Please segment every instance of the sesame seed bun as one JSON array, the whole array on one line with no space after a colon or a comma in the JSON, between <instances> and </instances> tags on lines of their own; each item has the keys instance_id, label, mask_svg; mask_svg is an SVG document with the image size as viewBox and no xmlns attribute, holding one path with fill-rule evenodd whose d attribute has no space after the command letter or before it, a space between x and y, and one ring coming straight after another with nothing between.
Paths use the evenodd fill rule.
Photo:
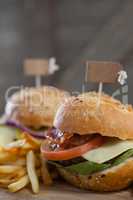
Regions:
<instances>
[{"instance_id":1,"label":"sesame seed bun","mask_svg":"<svg viewBox=\"0 0 133 200\"><path fill-rule=\"evenodd\" d=\"M58 88L47 86L42 86L44 87L34 88L26 88L14 94L9 100L6 106L6 115L7 115L13 120L19 121L19 123L23 124L23 125L35 128L39 128L47 126L48 127L52 127L53 125L53 121L57 110L60 105L69 95L69 93L65 91L57 89Z\"/></svg>"},{"instance_id":2,"label":"sesame seed bun","mask_svg":"<svg viewBox=\"0 0 133 200\"><path fill-rule=\"evenodd\" d=\"M97 93L93 92L89 92L78 96L79 97L73 97L69 98L66 102L61 105L57 112L54 122L54 126L59 129L63 132L73 133L77 133L81 135L97 133L100 133L102 136L115 137L119 138L123 140L128 139L133 139L133 110L132 106L128 105L124 105L119 101L107 95L103 94L102 94L99 107L97 107L98 97L99 97Z\"/></svg>"},{"instance_id":3,"label":"sesame seed bun","mask_svg":"<svg viewBox=\"0 0 133 200\"><path fill-rule=\"evenodd\" d=\"M116 191L121 190L128 187L133 181L133 159L128 159L128 160L121 164L115 167L87 176L75 175L68 171L64 169L59 167L58 170L60 174L66 181L75 186L79 188L90 190L103 192Z\"/></svg>"}]
</instances>

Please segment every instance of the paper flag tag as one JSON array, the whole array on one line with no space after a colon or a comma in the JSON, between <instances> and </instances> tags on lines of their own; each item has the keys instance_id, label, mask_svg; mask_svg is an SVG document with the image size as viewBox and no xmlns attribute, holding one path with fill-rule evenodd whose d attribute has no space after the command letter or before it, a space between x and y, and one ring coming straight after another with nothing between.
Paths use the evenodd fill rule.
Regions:
<instances>
[{"instance_id":1,"label":"paper flag tag","mask_svg":"<svg viewBox=\"0 0 133 200\"><path fill-rule=\"evenodd\" d=\"M24 62L24 73L28 76L41 76L41 75L45 76L49 74L49 61L45 59L26 59Z\"/></svg>"},{"instance_id":2,"label":"paper flag tag","mask_svg":"<svg viewBox=\"0 0 133 200\"><path fill-rule=\"evenodd\" d=\"M59 65L56 64L56 59L53 57L49 59L49 69L48 70L49 74L54 74L56 70L57 72L59 69Z\"/></svg>"},{"instance_id":3,"label":"paper flag tag","mask_svg":"<svg viewBox=\"0 0 133 200\"><path fill-rule=\"evenodd\" d=\"M99 82L106 83L114 83L118 81L118 72L122 71L123 70L123 66L119 63L102 61L87 61L86 65L85 82L92 82L101 83Z\"/></svg>"}]
</instances>

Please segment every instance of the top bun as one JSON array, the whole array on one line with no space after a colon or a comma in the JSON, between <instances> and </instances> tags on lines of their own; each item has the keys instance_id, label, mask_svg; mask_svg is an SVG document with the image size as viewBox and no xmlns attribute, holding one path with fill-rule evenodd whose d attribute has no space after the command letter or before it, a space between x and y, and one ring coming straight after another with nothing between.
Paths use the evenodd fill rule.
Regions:
<instances>
[{"instance_id":1,"label":"top bun","mask_svg":"<svg viewBox=\"0 0 133 200\"><path fill-rule=\"evenodd\" d=\"M10 119L15 120L24 125L27 126L35 128L40 128L46 126L51 127L53 126L53 122L55 115L56 112L61 103L69 96L69 93L65 91L57 89L58 88L47 86L42 86L44 87L34 88L26 88L14 94L9 100L6 106L6 114Z\"/></svg>"},{"instance_id":2,"label":"top bun","mask_svg":"<svg viewBox=\"0 0 133 200\"><path fill-rule=\"evenodd\" d=\"M54 126L59 129L63 132L73 133L77 133L81 135L99 133L104 136L113 137L117 137L123 140L128 139L133 139L133 110L132 106L128 105L124 105L119 101L107 95L103 94L101 95L101 99L99 108L97 107L98 97L98 93L92 92L88 92L90 93L85 93L76 97L72 97L68 99L65 103L61 105L57 112L54 122Z\"/></svg>"}]
</instances>

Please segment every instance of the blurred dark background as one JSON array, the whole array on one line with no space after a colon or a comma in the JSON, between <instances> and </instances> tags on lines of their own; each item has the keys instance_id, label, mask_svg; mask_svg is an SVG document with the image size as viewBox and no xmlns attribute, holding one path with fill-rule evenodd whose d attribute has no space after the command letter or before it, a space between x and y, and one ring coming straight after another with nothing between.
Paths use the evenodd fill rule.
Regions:
<instances>
[{"instance_id":1,"label":"blurred dark background","mask_svg":"<svg viewBox=\"0 0 133 200\"><path fill-rule=\"evenodd\" d=\"M133 82L133 6L133 0L53 0L5 0L0 2L0 94L1 112L3 111L5 102L4 97L5 92L10 86L25 85L27 86L34 85L34 78L24 77L23 72L23 62L26 57L37 58L48 58L52 56L56 57L58 63L61 67L60 71L42 81L46 84L50 84L72 91L81 91L84 80L84 64L86 59L91 60L109 60L121 62L124 66L128 73L129 97L129 102L133 104L133 96L132 92ZM86 90L97 88L96 85L89 84ZM112 87L108 86L104 86L106 91L111 92Z\"/></svg>"}]
</instances>

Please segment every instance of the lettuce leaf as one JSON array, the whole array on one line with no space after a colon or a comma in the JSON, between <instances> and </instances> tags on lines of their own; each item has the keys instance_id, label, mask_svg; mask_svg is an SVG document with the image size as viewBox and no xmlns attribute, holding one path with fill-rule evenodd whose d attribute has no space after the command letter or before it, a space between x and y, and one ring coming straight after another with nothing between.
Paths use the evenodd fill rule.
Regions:
<instances>
[{"instance_id":1,"label":"lettuce leaf","mask_svg":"<svg viewBox=\"0 0 133 200\"><path fill-rule=\"evenodd\" d=\"M125 161L129 158L133 156L133 149L131 149L121 155L112 160L111 160L108 162L100 164L88 161L81 162L77 164L75 164L65 167L61 165L57 162L52 161L48 161L48 163L49 163L57 167L57 168L60 167L65 169L66 170L70 171L71 173L83 175L89 175L96 172L102 171L109 168L113 167L120 164Z\"/></svg>"},{"instance_id":2,"label":"lettuce leaf","mask_svg":"<svg viewBox=\"0 0 133 200\"><path fill-rule=\"evenodd\" d=\"M110 166L115 166L120 164L125 161L129 158L133 156L133 149L131 149L127 151L121 155L116 158L112 160L112 165Z\"/></svg>"},{"instance_id":3,"label":"lettuce leaf","mask_svg":"<svg viewBox=\"0 0 133 200\"><path fill-rule=\"evenodd\" d=\"M93 162L87 161L83 162L77 164L74 164L70 166L66 167L65 168L71 172L78 174L85 175L91 174L96 172L101 171L110 167L112 165L108 164L98 164Z\"/></svg>"}]
</instances>

